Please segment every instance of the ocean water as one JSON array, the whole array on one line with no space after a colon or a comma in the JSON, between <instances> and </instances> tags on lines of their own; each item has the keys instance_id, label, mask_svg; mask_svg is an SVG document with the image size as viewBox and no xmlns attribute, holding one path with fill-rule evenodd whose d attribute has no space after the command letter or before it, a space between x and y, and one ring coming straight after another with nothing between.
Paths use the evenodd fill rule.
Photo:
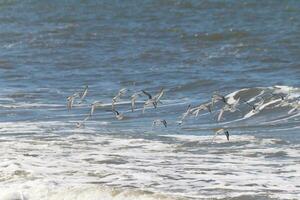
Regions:
<instances>
[{"instance_id":1,"label":"ocean water","mask_svg":"<svg viewBox=\"0 0 300 200\"><path fill-rule=\"evenodd\" d=\"M291 112L292 106L280 106L281 100L276 94L287 96L290 103L298 103L300 98L300 1L219 1L215 0L199 1L194 0L96 1L83 0L79 1L29 1L7 0L0 3L0 200L106 200L209 199L253 200L282 199L300 199L300 111ZM198 117L189 116L181 126L177 124L189 104L194 106L208 101L216 90L230 100L241 98L241 102L236 112L226 112L220 121L215 121L223 103L218 103L212 113L201 112ZM130 95L143 89L155 95L163 86L165 93L157 109L149 108L142 114L142 109L146 96L138 98L136 112L131 112ZM90 87L84 103L75 102L73 109L68 112L65 99L75 92L82 91L86 84ZM111 100L121 88L130 89L117 104L115 108L125 116L125 120L117 120L110 110ZM101 101L107 105L96 110L94 115L81 129L75 126L89 114L90 104L95 101ZM256 103L265 98L261 112L255 113L243 102ZM212 141L215 128L227 128L230 133L230 140L221 134ZM154 119L165 119L168 123L167 128L160 126L152 127Z\"/></svg>"}]
</instances>

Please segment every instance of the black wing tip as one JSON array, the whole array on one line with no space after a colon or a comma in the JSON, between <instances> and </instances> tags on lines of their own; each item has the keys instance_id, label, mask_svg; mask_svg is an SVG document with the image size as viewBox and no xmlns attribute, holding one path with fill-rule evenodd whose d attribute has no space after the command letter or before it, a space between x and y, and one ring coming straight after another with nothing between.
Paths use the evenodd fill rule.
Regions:
<instances>
[{"instance_id":1,"label":"black wing tip","mask_svg":"<svg viewBox=\"0 0 300 200\"><path fill-rule=\"evenodd\" d=\"M229 132L227 131L226 130L225 134L228 141L229 141Z\"/></svg>"}]
</instances>

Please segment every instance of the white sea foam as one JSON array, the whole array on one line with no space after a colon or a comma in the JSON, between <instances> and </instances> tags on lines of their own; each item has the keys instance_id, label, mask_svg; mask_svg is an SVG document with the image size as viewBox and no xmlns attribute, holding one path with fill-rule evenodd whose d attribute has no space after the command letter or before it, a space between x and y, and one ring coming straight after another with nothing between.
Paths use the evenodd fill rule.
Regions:
<instances>
[{"instance_id":1,"label":"white sea foam","mask_svg":"<svg viewBox=\"0 0 300 200\"><path fill-rule=\"evenodd\" d=\"M18 199L35 200L78 199L82 200L105 199L186 199L230 198L245 195L254 196L258 195L284 199L299 199L300 189L300 145L276 138L261 138L253 136L253 132L259 133L260 128L253 130L240 128L236 125L237 131L230 131L230 141L223 135L218 135L212 142L213 132L208 124L203 124L202 132L208 131L206 135L173 134L167 135L161 133L147 134L141 130L130 132L131 126L125 128L123 136L117 129L107 133L103 127L112 126L115 122L111 120L100 121L94 119L88 120L85 128L77 129L75 125L74 113L66 115L59 115L66 120L39 121L0 122L0 199L7 200ZM264 122L256 121L253 115L246 119L244 115L237 117L233 113L230 121L212 124L219 127L226 125L233 130L233 123L243 120L247 121L251 117L254 121L240 127L254 126L261 123L268 127L268 122L272 122L272 128L268 131L296 130L300 127L296 125L273 128L278 123L287 120L296 119L299 114L288 116L283 115L280 119L275 119ZM265 114L263 110L276 105L280 99L267 101L262 106L261 116ZM233 101L241 91L245 92L249 89L243 89L227 95L229 101ZM263 95L264 89L255 92L256 97L250 96L248 101L256 101L259 95ZM27 107L33 109L42 107L52 108L46 104ZM161 105L161 109L179 105L179 102L173 104ZM25 108L27 104L17 108ZM207 113L199 116L206 117ZM122 102L126 105L130 102Z\"/></svg>"},{"instance_id":2,"label":"white sea foam","mask_svg":"<svg viewBox=\"0 0 300 200\"><path fill-rule=\"evenodd\" d=\"M158 200L156 199L165 200L173 200L180 199L169 195L156 194L141 190L127 189L120 189L112 187L104 186L100 186L90 185L86 186L82 185L78 186L58 186L54 183L47 183L39 181L30 181L23 185L19 184L9 188L4 189L0 189L0 199L3 200L67 200L97 200L101 199L110 200Z\"/></svg>"},{"instance_id":3,"label":"white sea foam","mask_svg":"<svg viewBox=\"0 0 300 200\"><path fill-rule=\"evenodd\" d=\"M170 135L161 135L172 140L171 144L168 139L158 141L139 138L127 138L105 135L95 135L78 133L69 136L49 139L45 138L34 139L26 138L20 138L13 140L9 137L2 137L0 148L1 172L0 193L4 199L21 199L21 193L24 199L96 199L100 196L103 199L157 199L162 194L161 199L184 198L221 198L238 196L238 194L247 194L251 195L264 194L269 190L280 191L271 193L275 196L281 198L298 198L300 182L300 165L296 162L300 154L300 146L273 146L278 143L277 139L259 139L250 135L232 135L229 142L221 135L212 143L212 136ZM121 188L119 192L112 192L113 188ZM219 193L223 190L227 190L227 193ZM283 159L272 159L281 156ZM139 188L137 191L128 188Z\"/></svg>"}]
</instances>

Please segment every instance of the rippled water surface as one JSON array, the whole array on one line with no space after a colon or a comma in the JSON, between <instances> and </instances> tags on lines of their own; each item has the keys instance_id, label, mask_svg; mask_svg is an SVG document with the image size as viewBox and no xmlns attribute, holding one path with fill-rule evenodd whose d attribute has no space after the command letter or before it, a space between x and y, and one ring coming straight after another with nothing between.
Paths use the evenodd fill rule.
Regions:
<instances>
[{"instance_id":1,"label":"rippled water surface","mask_svg":"<svg viewBox=\"0 0 300 200\"><path fill-rule=\"evenodd\" d=\"M0 200L48 200L145 199L292 199L300 199L300 112L291 106L299 103L300 95L299 81L300 73L300 1L191 1L160 0L152 1L23 1L7 0L0 3ZM226 96L227 101L241 99L236 112L225 112L220 121L216 120L223 105L219 101L211 113L203 111L196 117L189 115L181 126L177 124L190 103L193 107L209 100L214 91ZM135 112L131 112L130 95L143 89L155 95L162 87L166 90L157 109L149 108L142 113L145 95L138 99ZM90 86L85 102L75 101L73 110L67 111L66 98L76 92L82 91L86 85ZM112 99L122 87L129 89L116 105L116 109L126 117L118 121L110 110ZM90 103L101 101L106 105L96 110L92 118L87 120L84 127L76 128L76 123L82 121L90 111ZM215 128L227 128L230 133L230 141L222 134L213 139ZM264 99L261 112L254 112L246 103L257 104ZM154 119L165 119L168 123L167 128L160 126L152 127ZM283 106L281 96L285 97L290 104Z\"/></svg>"}]
</instances>

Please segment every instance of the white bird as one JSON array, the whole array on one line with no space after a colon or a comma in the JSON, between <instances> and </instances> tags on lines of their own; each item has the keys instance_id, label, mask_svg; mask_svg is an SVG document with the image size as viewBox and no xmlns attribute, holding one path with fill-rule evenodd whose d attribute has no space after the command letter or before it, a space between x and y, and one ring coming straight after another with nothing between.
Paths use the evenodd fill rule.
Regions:
<instances>
[{"instance_id":1,"label":"white bird","mask_svg":"<svg viewBox=\"0 0 300 200\"><path fill-rule=\"evenodd\" d=\"M88 117L85 117L83 121L79 122L76 123L76 127L79 128L84 127L85 126L85 122L90 118L90 115L86 116Z\"/></svg>"},{"instance_id":2,"label":"white bird","mask_svg":"<svg viewBox=\"0 0 300 200\"><path fill-rule=\"evenodd\" d=\"M131 109L133 113L135 108L135 103L137 99L137 98L141 96L142 92L138 92L134 93L131 97Z\"/></svg>"},{"instance_id":3,"label":"white bird","mask_svg":"<svg viewBox=\"0 0 300 200\"><path fill-rule=\"evenodd\" d=\"M264 105L264 99L262 98L259 102L255 103L253 108L253 112L256 113L260 112L263 108L262 106Z\"/></svg>"},{"instance_id":4,"label":"white bird","mask_svg":"<svg viewBox=\"0 0 300 200\"><path fill-rule=\"evenodd\" d=\"M208 103L202 104L198 106L191 109L192 114L196 115L194 116L197 117L199 113L199 112L203 110L207 110L211 113L212 112L211 108L211 104L210 102Z\"/></svg>"},{"instance_id":5,"label":"white bird","mask_svg":"<svg viewBox=\"0 0 300 200\"><path fill-rule=\"evenodd\" d=\"M124 115L120 113L116 110L113 110L114 114L115 112L115 117L119 120L123 120L124 119Z\"/></svg>"},{"instance_id":6,"label":"white bird","mask_svg":"<svg viewBox=\"0 0 300 200\"><path fill-rule=\"evenodd\" d=\"M79 99L80 97L80 102L78 103L82 103L87 95L88 91L88 85L86 85L84 91L81 93L80 94Z\"/></svg>"},{"instance_id":7,"label":"white bird","mask_svg":"<svg viewBox=\"0 0 300 200\"><path fill-rule=\"evenodd\" d=\"M215 129L215 134L212 140L213 142L216 136L221 134L225 134L226 137L229 142L229 134L228 130L226 130L222 128L218 129Z\"/></svg>"},{"instance_id":8,"label":"white bird","mask_svg":"<svg viewBox=\"0 0 300 200\"><path fill-rule=\"evenodd\" d=\"M234 104L226 104L220 111L218 116L217 121L220 121L221 120L223 115L225 111L235 112L237 110L237 106L239 105L240 98L239 98L234 102L232 103Z\"/></svg>"},{"instance_id":9,"label":"white bird","mask_svg":"<svg viewBox=\"0 0 300 200\"><path fill-rule=\"evenodd\" d=\"M100 101L94 101L91 105L90 116L92 116L94 112L97 107L103 107L104 106L102 102Z\"/></svg>"},{"instance_id":10,"label":"white bird","mask_svg":"<svg viewBox=\"0 0 300 200\"><path fill-rule=\"evenodd\" d=\"M180 126L182 124L186 117L192 113L191 110L191 108L192 110L191 105L188 105L186 112L183 113L181 119L178 123Z\"/></svg>"},{"instance_id":11,"label":"white bird","mask_svg":"<svg viewBox=\"0 0 300 200\"><path fill-rule=\"evenodd\" d=\"M76 97L79 97L79 94L78 93L74 93L74 94L68 97L67 98L67 109L70 110L73 108L74 102Z\"/></svg>"},{"instance_id":12,"label":"white bird","mask_svg":"<svg viewBox=\"0 0 300 200\"><path fill-rule=\"evenodd\" d=\"M166 128L167 126L167 121L166 120L156 119L155 121L154 119L152 126L157 126L159 124L163 124Z\"/></svg>"},{"instance_id":13,"label":"white bird","mask_svg":"<svg viewBox=\"0 0 300 200\"><path fill-rule=\"evenodd\" d=\"M114 110L114 106L116 102L120 100L121 97L125 95L128 90L127 88L121 88L123 89L119 90L118 94L114 97L113 96L112 103L112 110Z\"/></svg>"},{"instance_id":14,"label":"white bird","mask_svg":"<svg viewBox=\"0 0 300 200\"><path fill-rule=\"evenodd\" d=\"M165 89L161 88L160 92L153 97L153 100L154 98L157 104L162 102L160 100L160 99L163 95L164 94L164 90Z\"/></svg>"},{"instance_id":15,"label":"white bird","mask_svg":"<svg viewBox=\"0 0 300 200\"><path fill-rule=\"evenodd\" d=\"M212 95L211 100L211 107L214 107L215 103L219 101L221 101L225 103L226 105L227 101L225 97L226 96L221 95L216 92Z\"/></svg>"},{"instance_id":16,"label":"white bird","mask_svg":"<svg viewBox=\"0 0 300 200\"><path fill-rule=\"evenodd\" d=\"M148 100L146 100L145 104L144 102L143 112L143 114L147 106L148 107L149 105L153 105L154 108L158 108L157 107L158 102L160 102L160 98L162 97L164 93L164 89L162 88L158 94L156 94L153 98L152 95L147 92L144 90L141 91L144 93L147 97L148 95Z\"/></svg>"}]
</instances>

